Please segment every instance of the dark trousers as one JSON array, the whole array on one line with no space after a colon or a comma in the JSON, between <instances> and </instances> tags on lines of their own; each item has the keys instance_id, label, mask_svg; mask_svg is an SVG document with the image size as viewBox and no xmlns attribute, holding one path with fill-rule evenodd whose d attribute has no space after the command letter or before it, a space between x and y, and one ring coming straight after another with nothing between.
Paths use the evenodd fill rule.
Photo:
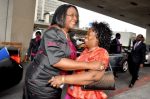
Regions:
<instances>
[{"instance_id":1,"label":"dark trousers","mask_svg":"<svg viewBox=\"0 0 150 99\"><path fill-rule=\"evenodd\" d=\"M132 77L131 82L130 83L134 84L136 81L138 77L138 75L140 64L136 63L132 61L132 62L129 63L129 71Z\"/></svg>"},{"instance_id":2,"label":"dark trousers","mask_svg":"<svg viewBox=\"0 0 150 99\"><path fill-rule=\"evenodd\" d=\"M113 69L113 73L115 77L118 77L117 72L117 67L114 67Z\"/></svg>"}]
</instances>

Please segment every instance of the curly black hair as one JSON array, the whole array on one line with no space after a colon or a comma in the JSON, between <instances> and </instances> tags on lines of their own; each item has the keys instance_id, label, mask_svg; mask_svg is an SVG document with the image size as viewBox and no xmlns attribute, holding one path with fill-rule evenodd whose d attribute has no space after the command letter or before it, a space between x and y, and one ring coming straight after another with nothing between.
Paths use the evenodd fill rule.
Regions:
<instances>
[{"instance_id":1,"label":"curly black hair","mask_svg":"<svg viewBox=\"0 0 150 99\"><path fill-rule=\"evenodd\" d=\"M110 28L108 23L104 22L99 22L98 24L97 20L95 23L94 21L91 25L91 29L92 27L93 29L96 33L97 38L99 41L99 47L105 48L109 53L111 38L112 34L112 30Z\"/></svg>"}]
</instances>

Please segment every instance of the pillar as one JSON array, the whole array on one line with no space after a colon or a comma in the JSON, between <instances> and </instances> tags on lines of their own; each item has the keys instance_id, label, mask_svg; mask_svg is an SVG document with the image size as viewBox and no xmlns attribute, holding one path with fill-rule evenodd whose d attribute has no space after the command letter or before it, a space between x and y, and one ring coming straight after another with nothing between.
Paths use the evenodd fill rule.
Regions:
<instances>
[{"instance_id":1,"label":"pillar","mask_svg":"<svg viewBox=\"0 0 150 99\"><path fill-rule=\"evenodd\" d=\"M33 30L34 24L34 20L35 8L36 0L0 0L0 42L21 42L23 46L22 45L22 49L23 51L27 49L29 45L30 40L32 37Z\"/></svg>"},{"instance_id":2,"label":"pillar","mask_svg":"<svg viewBox=\"0 0 150 99\"><path fill-rule=\"evenodd\" d=\"M150 46L150 38L149 40L150 36L150 26L149 26L147 27L146 28L146 44L149 44Z\"/></svg>"}]
</instances>

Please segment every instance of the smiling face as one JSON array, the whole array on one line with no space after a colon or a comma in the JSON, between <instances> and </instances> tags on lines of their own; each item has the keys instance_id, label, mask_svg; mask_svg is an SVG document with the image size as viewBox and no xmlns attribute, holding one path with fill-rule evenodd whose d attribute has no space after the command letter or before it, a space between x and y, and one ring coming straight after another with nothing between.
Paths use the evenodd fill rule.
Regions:
<instances>
[{"instance_id":1,"label":"smiling face","mask_svg":"<svg viewBox=\"0 0 150 99\"><path fill-rule=\"evenodd\" d=\"M76 26L78 19L78 14L75 8L73 7L69 7L71 8L68 8L66 15L65 28L65 29L69 29L67 30L74 28Z\"/></svg>"},{"instance_id":2,"label":"smiling face","mask_svg":"<svg viewBox=\"0 0 150 99\"><path fill-rule=\"evenodd\" d=\"M98 45L98 39L97 39L95 31L91 28L87 31L87 35L85 37L85 43L86 47L90 49L94 47L97 47Z\"/></svg>"}]
</instances>

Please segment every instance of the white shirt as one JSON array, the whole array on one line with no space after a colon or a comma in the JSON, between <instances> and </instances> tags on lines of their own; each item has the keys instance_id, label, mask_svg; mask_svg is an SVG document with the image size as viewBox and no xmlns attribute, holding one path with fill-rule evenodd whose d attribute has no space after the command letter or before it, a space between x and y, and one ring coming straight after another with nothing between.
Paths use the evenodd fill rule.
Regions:
<instances>
[{"instance_id":1,"label":"white shirt","mask_svg":"<svg viewBox=\"0 0 150 99\"><path fill-rule=\"evenodd\" d=\"M134 49L142 42L140 41L139 41L135 43L134 48Z\"/></svg>"}]
</instances>

